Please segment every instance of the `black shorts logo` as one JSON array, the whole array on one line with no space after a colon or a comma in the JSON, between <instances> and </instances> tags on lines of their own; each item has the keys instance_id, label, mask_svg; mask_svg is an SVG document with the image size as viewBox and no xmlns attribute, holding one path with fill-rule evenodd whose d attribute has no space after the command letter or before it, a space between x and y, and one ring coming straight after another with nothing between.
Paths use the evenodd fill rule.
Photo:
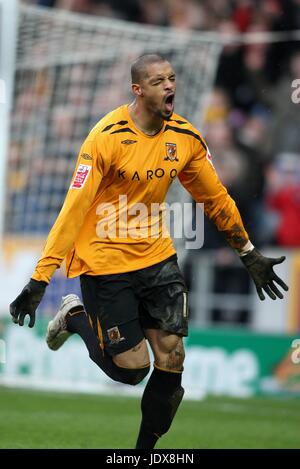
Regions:
<instances>
[{"instance_id":1,"label":"black shorts logo","mask_svg":"<svg viewBox=\"0 0 300 469\"><path fill-rule=\"evenodd\" d=\"M107 330L108 337L111 345L113 344L117 344L122 341L126 339L125 338L121 336L119 329L117 326L114 327Z\"/></svg>"}]
</instances>

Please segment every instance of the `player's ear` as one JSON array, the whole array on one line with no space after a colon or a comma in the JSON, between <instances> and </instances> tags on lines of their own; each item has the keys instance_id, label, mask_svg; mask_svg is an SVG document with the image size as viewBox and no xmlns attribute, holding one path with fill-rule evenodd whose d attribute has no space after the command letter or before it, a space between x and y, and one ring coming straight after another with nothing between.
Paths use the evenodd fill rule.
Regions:
<instances>
[{"instance_id":1,"label":"player's ear","mask_svg":"<svg viewBox=\"0 0 300 469\"><path fill-rule=\"evenodd\" d=\"M142 96L143 93L142 90L141 86L138 84L132 84L131 86L133 94L136 96Z\"/></svg>"}]
</instances>

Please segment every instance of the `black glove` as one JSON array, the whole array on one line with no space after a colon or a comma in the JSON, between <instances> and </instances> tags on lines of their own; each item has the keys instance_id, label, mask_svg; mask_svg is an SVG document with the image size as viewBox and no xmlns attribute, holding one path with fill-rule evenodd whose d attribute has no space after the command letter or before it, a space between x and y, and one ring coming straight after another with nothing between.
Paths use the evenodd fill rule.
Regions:
<instances>
[{"instance_id":1,"label":"black glove","mask_svg":"<svg viewBox=\"0 0 300 469\"><path fill-rule=\"evenodd\" d=\"M285 255L279 258L268 258L264 256L255 248L246 255L241 257L241 261L243 262L255 284L258 295L261 300L265 300L264 290L271 299L275 300L277 298L283 299L283 295L278 289L274 282L276 282L286 291L288 291L288 287L275 273L273 269L274 265L282 263L285 259Z\"/></svg>"},{"instance_id":2,"label":"black glove","mask_svg":"<svg viewBox=\"0 0 300 469\"><path fill-rule=\"evenodd\" d=\"M30 279L29 283L24 287L22 291L17 297L10 305L10 313L12 317L12 321L17 324L23 327L25 317L27 314L31 317L28 325L31 329L35 323L35 312L38 306L41 301L44 294L46 288L48 284L43 281L39 281L32 279Z\"/></svg>"}]
</instances>

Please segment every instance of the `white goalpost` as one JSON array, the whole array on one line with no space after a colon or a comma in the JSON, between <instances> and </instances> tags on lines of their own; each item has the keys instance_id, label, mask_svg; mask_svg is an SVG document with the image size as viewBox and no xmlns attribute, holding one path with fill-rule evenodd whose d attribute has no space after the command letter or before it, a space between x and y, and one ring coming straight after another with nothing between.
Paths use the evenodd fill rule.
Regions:
<instances>
[{"instance_id":1,"label":"white goalpost","mask_svg":"<svg viewBox=\"0 0 300 469\"><path fill-rule=\"evenodd\" d=\"M2 239L4 228L4 214L6 178L6 171L9 141L10 115L12 105L15 64L17 29L18 4L17 0L0 0L0 240Z\"/></svg>"}]
</instances>

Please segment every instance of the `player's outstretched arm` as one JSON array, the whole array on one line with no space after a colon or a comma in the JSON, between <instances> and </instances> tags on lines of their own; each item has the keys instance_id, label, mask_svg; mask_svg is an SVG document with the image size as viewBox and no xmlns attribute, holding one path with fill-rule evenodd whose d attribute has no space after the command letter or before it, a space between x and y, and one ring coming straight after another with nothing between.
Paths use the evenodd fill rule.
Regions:
<instances>
[{"instance_id":1,"label":"player's outstretched arm","mask_svg":"<svg viewBox=\"0 0 300 469\"><path fill-rule=\"evenodd\" d=\"M98 144L94 134L90 133L80 150L71 185L66 196L63 206L49 234L42 256L38 262L36 267L29 282L15 300L10 304L10 312L13 322L23 327L26 315L30 316L29 327L33 327L35 322L35 312L55 271L59 266L71 248L78 233L84 221L85 216L93 201L102 179L104 163L97 146ZM90 158L89 165L83 156L88 154Z\"/></svg>"},{"instance_id":2,"label":"player's outstretched arm","mask_svg":"<svg viewBox=\"0 0 300 469\"><path fill-rule=\"evenodd\" d=\"M41 301L44 294L46 288L48 284L43 281L39 281L32 279L30 279L29 283L24 287L22 291L17 297L10 305L10 313L12 317L12 321L17 324L23 326L26 315L29 315L30 320L28 325L31 329L35 323L35 313L38 306Z\"/></svg>"},{"instance_id":3,"label":"player's outstretched arm","mask_svg":"<svg viewBox=\"0 0 300 469\"><path fill-rule=\"evenodd\" d=\"M285 256L278 258L269 258L262 255L257 248L255 248L247 254L241 257L241 260L247 269L251 278L252 278L255 284L258 295L261 300L265 299L264 291L271 299L276 300L276 298L282 299L283 295L274 283L276 282L283 290L288 291L288 287L278 275L273 270L274 265L281 264L285 260Z\"/></svg>"},{"instance_id":4,"label":"player's outstretched arm","mask_svg":"<svg viewBox=\"0 0 300 469\"><path fill-rule=\"evenodd\" d=\"M277 298L283 299L283 295L274 283L277 283L283 290L287 291L288 287L276 274L273 269L274 265L282 263L286 257L274 258L268 258L262 255L251 243L248 235L245 229L239 212L235 204L220 181L211 161L211 157L205 145L202 140L202 146L196 141L199 149L195 148L193 156L190 161L179 176L179 178L184 187L188 190L196 202L204 203L204 210L209 219L215 224L219 231L223 232L228 243L240 256L243 262L255 284L258 295L261 300L265 299L265 292L273 301Z\"/></svg>"}]
</instances>

